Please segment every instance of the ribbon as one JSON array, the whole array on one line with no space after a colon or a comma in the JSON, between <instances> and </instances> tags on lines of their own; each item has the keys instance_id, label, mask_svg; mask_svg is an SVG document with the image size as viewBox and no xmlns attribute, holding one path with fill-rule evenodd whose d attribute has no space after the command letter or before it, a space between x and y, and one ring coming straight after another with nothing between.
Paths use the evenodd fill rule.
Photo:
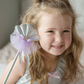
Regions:
<instances>
[{"instance_id":1,"label":"ribbon","mask_svg":"<svg viewBox=\"0 0 84 84\"><path fill-rule=\"evenodd\" d=\"M55 75L58 73L56 72L58 71L54 72L53 74L48 73L49 77L48 82L50 78L53 77L60 79L60 77Z\"/></svg>"}]
</instances>

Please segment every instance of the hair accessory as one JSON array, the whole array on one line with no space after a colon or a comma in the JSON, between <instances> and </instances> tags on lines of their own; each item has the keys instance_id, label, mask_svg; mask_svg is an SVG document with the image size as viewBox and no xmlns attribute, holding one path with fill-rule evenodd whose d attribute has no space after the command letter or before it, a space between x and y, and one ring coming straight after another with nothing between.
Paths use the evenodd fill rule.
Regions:
<instances>
[{"instance_id":1,"label":"hair accessory","mask_svg":"<svg viewBox=\"0 0 84 84\"><path fill-rule=\"evenodd\" d=\"M22 59L24 63L25 61L24 62L24 57L27 53L27 57L29 54L32 54L38 50L39 48L40 50L40 48L39 44L38 44L34 42L39 40L39 36L37 34L36 29L34 29L34 27L30 24L21 24L20 26L16 25L18 26L15 26L15 28L14 32L10 35L10 39L11 43L14 47L14 48L18 50L18 51L13 62L8 74L7 75L5 80L3 84L5 84L7 80L14 65L18 56L19 56L20 58L20 64L21 64L21 56L18 55L21 55L22 53Z\"/></svg>"}]
</instances>

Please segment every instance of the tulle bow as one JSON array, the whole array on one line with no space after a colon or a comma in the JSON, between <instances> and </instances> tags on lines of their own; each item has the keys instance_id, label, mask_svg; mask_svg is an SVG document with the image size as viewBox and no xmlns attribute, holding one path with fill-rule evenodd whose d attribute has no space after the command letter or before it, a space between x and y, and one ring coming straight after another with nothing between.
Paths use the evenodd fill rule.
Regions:
<instances>
[{"instance_id":1,"label":"tulle bow","mask_svg":"<svg viewBox=\"0 0 84 84\"><path fill-rule=\"evenodd\" d=\"M26 54L31 54L35 52L39 49L40 49L40 45L39 45L36 43L34 42L39 40L39 36L38 36L35 28L30 24L21 24L20 26L16 25L18 26L15 26L15 30L14 31L10 36L10 40L12 45L13 45L15 49L19 51L20 54L22 54L23 62L24 60L25 53Z\"/></svg>"}]
</instances>

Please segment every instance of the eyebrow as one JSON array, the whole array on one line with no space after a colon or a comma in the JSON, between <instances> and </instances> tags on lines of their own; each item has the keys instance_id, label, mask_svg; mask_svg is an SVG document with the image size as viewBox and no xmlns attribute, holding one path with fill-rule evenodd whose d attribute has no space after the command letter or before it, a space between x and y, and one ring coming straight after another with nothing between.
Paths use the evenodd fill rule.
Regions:
<instances>
[{"instance_id":1,"label":"eyebrow","mask_svg":"<svg viewBox=\"0 0 84 84\"><path fill-rule=\"evenodd\" d=\"M72 29L69 27L65 28L63 29Z\"/></svg>"},{"instance_id":2,"label":"eyebrow","mask_svg":"<svg viewBox=\"0 0 84 84\"><path fill-rule=\"evenodd\" d=\"M55 30L57 28L48 28L47 30L51 29ZM72 29L69 27L65 27L67 28L62 28L65 29Z\"/></svg>"}]
</instances>

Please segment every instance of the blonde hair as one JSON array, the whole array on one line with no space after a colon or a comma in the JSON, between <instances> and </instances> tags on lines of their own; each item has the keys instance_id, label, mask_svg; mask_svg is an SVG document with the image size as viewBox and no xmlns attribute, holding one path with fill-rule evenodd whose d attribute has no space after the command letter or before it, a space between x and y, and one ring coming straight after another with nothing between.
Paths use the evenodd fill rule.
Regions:
<instances>
[{"instance_id":1,"label":"blonde hair","mask_svg":"<svg viewBox=\"0 0 84 84\"><path fill-rule=\"evenodd\" d=\"M71 81L73 82L76 79L77 75L78 72L82 72L80 71L80 67L84 67L80 64L79 60L81 52L83 47L83 43L81 39L77 34L75 24L76 26L76 19L77 17L68 0L35 0L34 4L33 5L30 9L25 12L25 14L21 17L22 23L27 24L32 24L37 30L39 25L38 23L40 22L38 22L40 18L39 16L38 18L38 14L42 11L49 13L51 13L51 11L54 13L53 11L57 11L56 12L61 14L62 16L63 14L70 15L72 18L72 42L70 46L67 50L65 50L62 56L66 63L66 69L65 74L63 78L64 79L69 81L67 83ZM39 50L33 54L29 56L30 60L29 62L30 62L29 68L28 69L30 73L29 75L28 73L27 79L30 74L31 76L31 84L33 84L34 81L38 81L40 83L38 84L42 84L42 83L44 79L44 84L48 84L48 78L47 74L48 70L47 71L46 66L44 62L44 56L41 52L41 49ZM38 44L40 43L38 42L37 42Z\"/></svg>"}]
</instances>

